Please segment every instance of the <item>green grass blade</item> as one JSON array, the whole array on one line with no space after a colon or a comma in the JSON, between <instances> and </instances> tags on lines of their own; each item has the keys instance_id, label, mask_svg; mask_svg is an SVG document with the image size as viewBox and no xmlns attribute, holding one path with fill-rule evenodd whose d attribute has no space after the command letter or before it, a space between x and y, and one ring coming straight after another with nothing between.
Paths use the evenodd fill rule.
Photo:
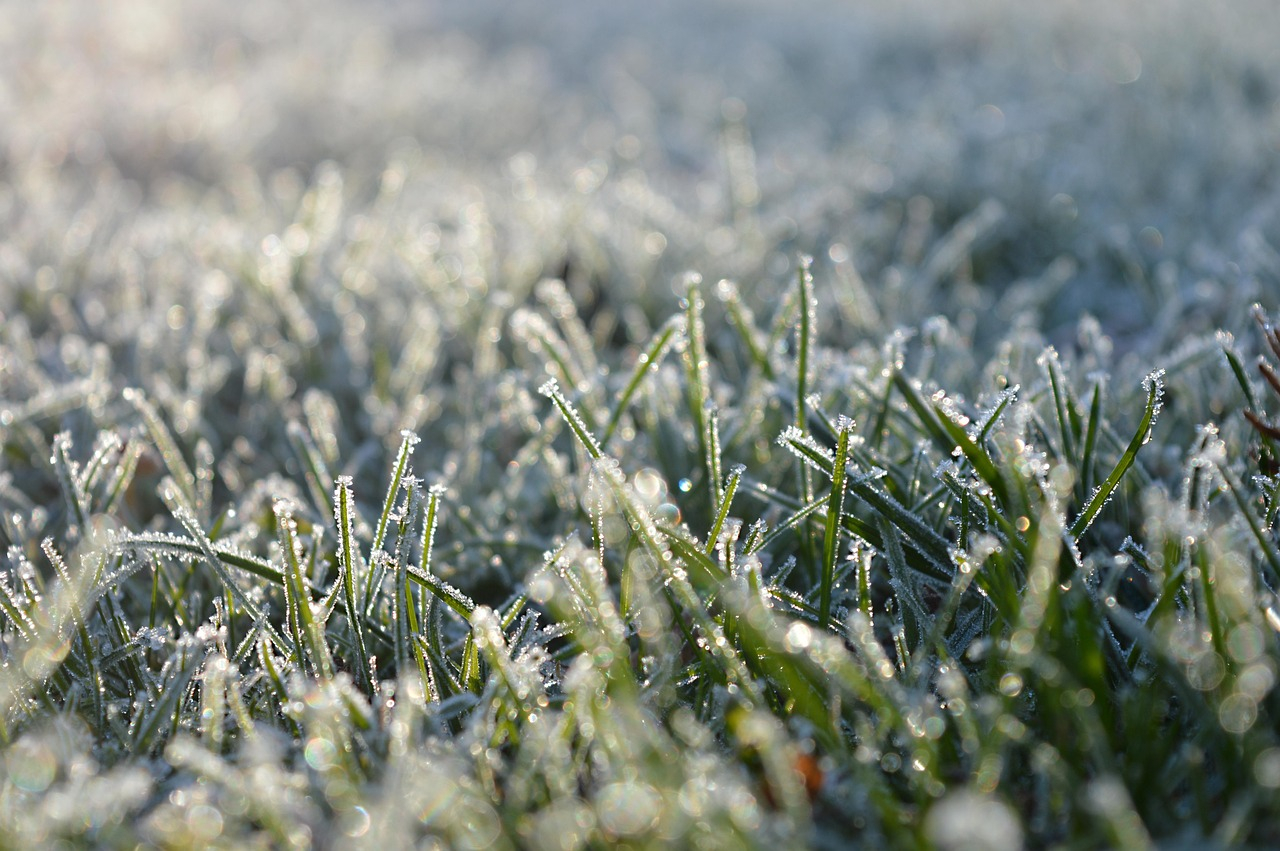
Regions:
<instances>
[{"instance_id":1,"label":"green grass blade","mask_svg":"<svg viewBox=\"0 0 1280 851\"><path fill-rule=\"evenodd\" d=\"M551 400L580 443L593 461L598 460L604 456L600 444L591 433L577 411L565 397L554 379L550 379L539 388L539 392Z\"/></svg>"},{"instance_id":2,"label":"green grass blade","mask_svg":"<svg viewBox=\"0 0 1280 851\"><path fill-rule=\"evenodd\" d=\"M706 551L709 554L713 552L718 543L734 499L742 478L746 470L745 465L735 465L731 470L727 480L721 490L721 499L715 520L707 536Z\"/></svg>"},{"instance_id":3,"label":"green grass blade","mask_svg":"<svg viewBox=\"0 0 1280 851\"><path fill-rule=\"evenodd\" d=\"M1061 367L1056 349L1049 347L1041 356L1038 361L1047 378L1054 404L1054 411L1057 422L1063 459L1070 463L1078 463L1075 445L1078 437L1079 425L1075 404L1061 374Z\"/></svg>"},{"instance_id":4,"label":"green grass blade","mask_svg":"<svg viewBox=\"0 0 1280 851\"><path fill-rule=\"evenodd\" d=\"M709 362L706 345L706 332L703 314L705 304L701 295L701 277L695 273L688 273L685 278L685 329L687 344L682 354L685 370L686 400L698 447L698 457L705 459L710 458L711 448L708 444L708 432L707 419L711 400L709 378ZM706 471L708 490L712 492L719 486L719 482L713 478L708 463Z\"/></svg>"},{"instance_id":5,"label":"green grass blade","mask_svg":"<svg viewBox=\"0 0 1280 851\"><path fill-rule=\"evenodd\" d=\"M600 442L602 450L607 448L629 404L644 382L658 366L672 347L674 341L684 333L686 319L678 314L671 317L656 331L645 350L640 354L632 373L615 403Z\"/></svg>"},{"instance_id":6,"label":"green grass blade","mask_svg":"<svg viewBox=\"0 0 1280 851\"><path fill-rule=\"evenodd\" d=\"M1143 414L1136 432L1125 451L1105 481L1095 492L1084 509L1068 529L1072 539L1078 541L1114 492L1121 479L1133 464L1140 449L1150 439L1153 426L1159 413L1163 388L1163 370L1158 370L1148 375L1144 382L1147 398Z\"/></svg>"},{"instance_id":7,"label":"green grass blade","mask_svg":"<svg viewBox=\"0 0 1280 851\"><path fill-rule=\"evenodd\" d=\"M365 646L362 610L357 597L357 573L359 569L359 551L355 538L353 526L354 514L352 484L350 477L342 476L337 480L334 496L334 518L338 536L339 578L350 632L357 656L350 666L354 671L356 680L365 686L369 685L367 668L368 656Z\"/></svg>"},{"instance_id":8,"label":"green grass blade","mask_svg":"<svg viewBox=\"0 0 1280 851\"><path fill-rule=\"evenodd\" d=\"M411 474L409 462L413 450L419 441L418 436L408 429L401 431L402 439L375 532L370 552L371 562L376 553L384 549L387 531L392 519L392 512L402 487L406 474ZM366 612L373 606L379 583L380 572L374 568L367 572L364 593L365 608Z\"/></svg>"},{"instance_id":9,"label":"green grass blade","mask_svg":"<svg viewBox=\"0 0 1280 851\"><path fill-rule=\"evenodd\" d=\"M298 539L292 504L285 500L277 500L273 506L277 522L278 535L284 560L284 587L286 599L286 622L294 641L295 649L300 664L308 666L321 679L331 679L334 674L332 659L323 635L323 628L315 618L310 588L301 559L301 543Z\"/></svg>"},{"instance_id":10,"label":"green grass blade","mask_svg":"<svg viewBox=\"0 0 1280 851\"><path fill-rule=\"evenodd\" d=\"M819 600L819 627L825 631L829 626L832 599L832 587L839 550L841 525L840 521L843 511L847 473L849 442L853 424L851 420L845 420L837 426L837 444L833 461L830 496L827 504L823 559Z\"/></svg>"},{"instance_id":11,"label":"green grass blade","mask_svg":"<svg viewBox=\"0 0 1280 851\"><path fill-rule=\"evenodd\" d=\"M1103 416L1102 405L1104 382L1099 378L1094 384L1091 395L1090 408L1079 467L1080 485L1080 494L1086 494L1092 491L1098 436Z\"/></svg>"}]
</instances>

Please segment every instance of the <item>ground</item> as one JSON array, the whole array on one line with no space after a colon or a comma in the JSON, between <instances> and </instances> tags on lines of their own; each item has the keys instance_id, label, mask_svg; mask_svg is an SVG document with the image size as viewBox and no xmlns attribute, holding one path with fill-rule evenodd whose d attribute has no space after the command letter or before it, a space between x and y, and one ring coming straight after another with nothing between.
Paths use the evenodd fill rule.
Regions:
<instances>
[{"instance_id":1,"label":"ground","mask_svg":"<svg viewBox=\"0 0 1280 851\"><path fill-rule=\"evenodd\" d=\"M1280 341L1267 323L1280 294L1280 14L1270 2L846 3L511 3L76 3L0 3L0 319L0 845L512 847L811 847L1270 846L1280 835L1279 659L1276 414Z\"/></svg>"}]
</instances>

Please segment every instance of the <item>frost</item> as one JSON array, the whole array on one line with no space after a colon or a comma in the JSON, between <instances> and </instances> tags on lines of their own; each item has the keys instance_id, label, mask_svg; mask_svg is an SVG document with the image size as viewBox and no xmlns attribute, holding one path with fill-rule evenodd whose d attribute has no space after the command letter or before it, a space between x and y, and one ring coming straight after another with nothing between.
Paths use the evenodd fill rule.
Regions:
<instances>
[{"instance_id":1,"label":"frost","mask_svg":"<svg viewBox=\"0 0 1280 851\"><path fill-rule=\"evenodd\" d=\"M296 4L104 3L7 3L0 25L0 187L0 633L0 846L368 847L801 846L910 839L938 846L1162 845L1212 824L1223 843L1273 836L1275 776L1274 648L1254 646L1279 626L1274 451L1238 417L1242 395L1260 392L1247 304L1267 300L1280 273L1274 198L1274 14L1265 0L1136 8L1086 0L1065 11L1015 4L833 3L777 8L659 2L631 12L603 4L331 4L301 17ZM1063 786L1053 742L1089 739L1088 717L1131 719L1131 693L1160 709L1160 738L1098 758L1147 786L1102 778L1082 796ZM1059 631L1013 672L1000 636L1036 642L1022 616L1029 562L1052 555L1062 573ZM853 449L843 507L811 498L807 466L831 470L824 410ZM831 518L840 537L828 601L844 629L819 626L813 573ZM1178 404L1163 410L1165 378L1152 373L1142 452L1124 450L1143 412L1135 364L1165 363ZM1210 790L1239 787L1243 808L1170 790L1189 764ZM952 456L932 406L967 430L979 452ZM1143 565L1154 590L1104 584L1125 559ZM1078 404L1054 423L1048 369ZM1091 470L1053 434L1092 441ZM1033 685L1053 707L1054 730L1025 698ZM1079 536L1038 535L1079 510ZM1218 747L1213 721L1257 747ZM926 423L898 392L924 390ZM977 482L971 468L989 458L999 477ZM1081 658L1090 683L1067 683ZM1267 350L1276 333L1258 306Z\"/></svg>"}]
</instances>

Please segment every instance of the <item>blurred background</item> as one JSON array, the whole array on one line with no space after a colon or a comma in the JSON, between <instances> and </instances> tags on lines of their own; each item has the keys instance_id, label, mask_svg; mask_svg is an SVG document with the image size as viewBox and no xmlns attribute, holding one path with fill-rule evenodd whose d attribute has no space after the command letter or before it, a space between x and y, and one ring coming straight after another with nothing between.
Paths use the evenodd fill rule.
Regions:
<instances>
[{"instance_id":1,"label":"blurred background","mask_svg":"<svg viewBox=\"0 0 1280 851\"><path fill-rule=\"evenodd\" d=\"M761 2L754 0L599 2L169 2L0 3L0 286L17 287L66 248L102 232L105 210L170 211L147 238L161 241L175 219L246 207L248 197L297 198L323 174L341 178L343 198L359 206L391 191L398 200L381 208L403 232L427 233L425 249L438 254L469 208L491 226L504 288L518 295L543 275L565 276L581 299L670 300L672 279L691 267L711 281L730 276L764 306L801 251L817 254L820 279L858 281L872 302L844 309L856 333L860 310L870 330L944 314L977 340L1018 320L1038 326L1053 339L1070 335L1083 312L1094 314L1122 348L1159 348L1190 332L1240 325L1248 302L1279 292L1280 8L1269 0L1141 2ZM277 230L265 222L250 244Z\"/></svg>"}]
</instances>

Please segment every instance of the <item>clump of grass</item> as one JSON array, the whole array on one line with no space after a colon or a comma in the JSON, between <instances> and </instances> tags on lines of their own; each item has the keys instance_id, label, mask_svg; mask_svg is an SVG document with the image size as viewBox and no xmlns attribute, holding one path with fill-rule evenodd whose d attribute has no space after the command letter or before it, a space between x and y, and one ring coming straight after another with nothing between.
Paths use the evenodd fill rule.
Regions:
<instances>
[{"instance_id":1,"label":"clump of grass","mask_svg":"<svg viewBox=\"0 0 1280 851\"><path fill-rule=\"evenodd\" d=\"M831 844L847 839L901 845L1088 843L1138 847L1191 837L1221 845L1274 839L1280 756L1273 692L1279 656L1274 481L1246 474L1246 433L1201 425L1172 478L1149 463L1168 377L1158 370L1112 399L1095 377L1084 394L1070 364L1051 349L1004 372L971 400L934 383L926 345L904 345L900 334L854 365L822 341L812 317L814 279L803 265L781 316L798 330L790 345L759 344L770 333L728 295L726 316L707 317L698 280L689 278L683 304L617 374L573 375L566 355L547 360L548 380L512 463L542 469L551 519L473 510L419 477L417 434L404 431L380 493L331 450L315 416L284 428L297 467L257 485L229 483L142 390L126 390L117 420L86 447L68 430L53 436L49 464L24 475L53 489L47 508L10 511L0 599L6 647L0 708L7 757L0 828L13 844L82 838L100 844L264 841L301 846L331 835L399 843L429 839L462 847ZM515 579L498 593L448 563L484 551ZM545 354L566 345L547 318L523 318L531 350ZM19 456L49 421L32 415L4 432L5 453ZM495 499L522 499L532 480L510 478ZM580 330L572 302L556 299L554 320ZM72 795L92 800L69 820ZM24 498L5 483L12 508Z\"/></svg>"}]
</instances>

